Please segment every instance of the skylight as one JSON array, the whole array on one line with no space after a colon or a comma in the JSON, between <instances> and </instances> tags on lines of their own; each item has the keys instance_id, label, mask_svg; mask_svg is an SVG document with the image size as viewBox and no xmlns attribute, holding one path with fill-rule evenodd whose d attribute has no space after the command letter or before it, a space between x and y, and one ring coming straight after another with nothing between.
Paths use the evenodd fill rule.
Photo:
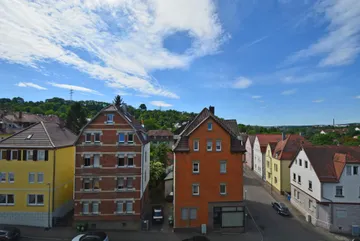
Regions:
<instances>
[{"instance_id":1,"label":"skylight","mask_svg":"<svg viewBox=\"0 0 360 241\"><path fill-rule=\"evenodd\" d=\"M33 134L30 134L24 139L29 140L32 138Z\"/></svg>"}]
</instances>

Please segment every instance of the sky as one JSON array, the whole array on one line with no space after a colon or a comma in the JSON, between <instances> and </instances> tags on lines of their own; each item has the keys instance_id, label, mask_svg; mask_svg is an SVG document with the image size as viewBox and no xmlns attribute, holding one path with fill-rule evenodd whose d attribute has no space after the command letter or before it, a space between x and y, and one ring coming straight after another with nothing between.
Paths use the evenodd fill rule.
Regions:
<instances>
[{"instance_id":1,"label":"sky","mask_svg":"<svg viewBox=\"0 0 360 241\"><path fill-rule=\"evenodd\" d=\"M200 112L204 107L215 106L215 114L225 119L237 119L238 123L257 125L289 125L332 124L333 117L337 123L360 122L360 0L354 0L200 0L32 0L2 0L0 4L0 78L1 99L19 96L27 100L37 101L55 97L70 99L70 89L73 89L73 100L93 100L111 102L116 94L121 95L125 102L136 107L143 103L150 109L172 109L191 112Z\"/></svg>"}]
</instances>

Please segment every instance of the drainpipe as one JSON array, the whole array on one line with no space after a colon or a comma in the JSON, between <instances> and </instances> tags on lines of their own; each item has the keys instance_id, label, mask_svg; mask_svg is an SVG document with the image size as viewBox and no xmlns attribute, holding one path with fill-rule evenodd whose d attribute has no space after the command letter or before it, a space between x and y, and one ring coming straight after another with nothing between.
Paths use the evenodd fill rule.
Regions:
<instances>
[{"instance_id":1,"label":"drainpipe","mask_svg":"<svg viewBox=\"0 0 360 241\"><path fill-rule=\"evenodd\" d=\"M56 170L55 172L56 164L56 149L54 149L53 158L53 176L52 191L52 212L54 212L54 208L55 194L55 188Z\"/></svg>"},{"instance_id":2,"label":"drainpipe","mask_svg":"<svg viewBox=\"0 0 360 241\"><path fill-rule=\"evenodd\" d=\"M173 214L172 213L173 217L173 227L175 230L176 226L176 217L175 213L176 207L176 201L175 203L176 197L175 199L176 195L176 190L175 186L176 176L176 155L174 151L173 154L174 152L173 157L174 155L173 160L173 210L172 208Z\"/></svg>"},{"instance_id":3,"label":"drainpipe","mask_svg":"<svg viewBox=\"0 0 360 241\"><path fill-rule=\"evenodd\" d=\"M333 222L333 201L324 197L323 194L323 186L322 188L323 183L321 186L321 198L326 200L330 202L331 203L330 206L330 223L332 226ZM330 228L331 230L331 227Z\"/></svg>"}]
</instances>

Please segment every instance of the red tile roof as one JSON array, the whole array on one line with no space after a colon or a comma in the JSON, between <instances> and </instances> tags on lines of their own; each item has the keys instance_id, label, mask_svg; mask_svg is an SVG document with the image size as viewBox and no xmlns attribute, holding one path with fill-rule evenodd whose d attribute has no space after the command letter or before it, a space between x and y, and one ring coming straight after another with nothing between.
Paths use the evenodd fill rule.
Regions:
<instances>
[{"instance_id":1,"label":"red tile roof","mask_svg":"<svg viewBox=\"0 0 360 241\"><path fill-rule=\"evenodd\" d=\"M259 134L255 136L258 138L261 150L262 153L266 152L267 145L270 143L275 143L279 142L282 138L282 135L280 134Z\"/></svg>"},{"instance_id":2,"label":"red tile roof","mask_svg":"<svg viewBox=\"0 0 360 241\"><path fill-rule=\"evenodd\" d=\"M311 145L308 141L307 142L303 136L291 134L284 140L279 141L276 146L273 153L273 157L279 160L293 160L295 157L301 145Z\"/></svg>"},{"instance_id":3,"label":"red tile roof","mask_svg":"<svg viewBox=\"0 0 360 241\"><path fill-rule=\"evenodd\" d=\"M167 130L149 130L148 132L148 136L173 136L173 133L171 131Z\"/></svg>"}]
</instances>

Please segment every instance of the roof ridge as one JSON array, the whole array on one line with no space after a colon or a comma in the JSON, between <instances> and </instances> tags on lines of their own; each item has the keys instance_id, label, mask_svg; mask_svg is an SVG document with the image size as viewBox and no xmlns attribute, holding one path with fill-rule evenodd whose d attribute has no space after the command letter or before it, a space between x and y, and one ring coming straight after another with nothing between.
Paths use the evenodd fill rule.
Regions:
<instances>
[{"instance_id":1,"label":"roof ridge","mask_svg":"<svg viewBox=\"0 0 360 241\"><path fill-rule=\"evenodd\" d=\"M192 119L190 123L189 122L181 133L179 133L179 134L181 137L183 133L188 130L188 129L191 125L200 115L204 110L205 112L205 109L208 110L205 106L205 108L203 108L201 112L199 112L197 116L193 119Z\"/></svg>"},{"instance_id":2,"label":"roof ridge","mask_svg":"<svg viewBox=\"0 0 360 241\"><path fill-rule=\"evenodd\" d=\"M42 126L50 142L53 147L56 147L52 140L52 139L49 134L45 126L43 121L40 122L40 123Z\"/></svg>"}]
</instances>

